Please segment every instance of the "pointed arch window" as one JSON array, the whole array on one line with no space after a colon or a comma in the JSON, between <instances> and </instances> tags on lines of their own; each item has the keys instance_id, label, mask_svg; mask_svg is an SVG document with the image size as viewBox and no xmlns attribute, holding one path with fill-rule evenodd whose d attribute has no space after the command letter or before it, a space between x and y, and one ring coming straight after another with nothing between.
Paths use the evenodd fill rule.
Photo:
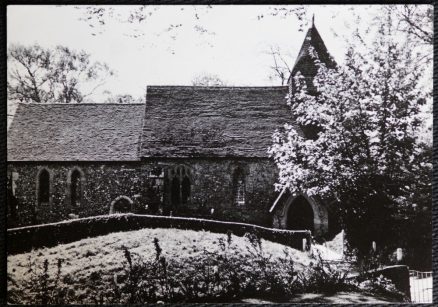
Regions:
<instances>
[{"instance_id":1,"label":"pointed arch window","mask_svg":"<svg viewBox=\"0 0 438 307\"><path fill-rule=\"evenodd\" d=\"M43 169L38 173L37 183L38 189L37 187L38 198L37 196L38 202L38 204L47 203L51 202L50 201L50 174L48 170L47 169Z\"/></svg>"},{"instance_id":2,"label":"pointed arch window","mask_svg":"<svg viewBox=\"0 0 438 307\"><path fill-rule=\"evenodd\" d=\"M69 171L67 179L67 202L69 202L72 207L77 207L81 205L82 201L83 194L85 182L85 176L81 169L76 167Z\"/></svg>"},{"instance_id":3,"label":"pointed arch window","mask_svg":"<svg viewBox=\"0 0 438 307\"><path fill-rule=\"evenodd\" d=\"M81 201L81 175L78 170L75 169L72 174L71 177L71 203L74 207L75 206L79 205Z\"/></svg>"},{"instance_id":4,"label":"pointed arch window","mask_svg":"<svg viewBox=\"0 0 438 307\"><path fill-rule=\"evenodd\" d=\"M245 181L245 173L240 167L235 170L234 175L234 195L235 201L234 201L236 205L241 206L245 205L246 192Z\"/></svg>"}]
</instances>

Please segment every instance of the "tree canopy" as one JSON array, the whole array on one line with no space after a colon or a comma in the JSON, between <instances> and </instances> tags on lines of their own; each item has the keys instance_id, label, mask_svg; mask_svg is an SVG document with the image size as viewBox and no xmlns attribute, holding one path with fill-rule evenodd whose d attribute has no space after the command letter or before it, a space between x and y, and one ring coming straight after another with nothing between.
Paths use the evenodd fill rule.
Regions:
<instances>
[{"instance_id":1,"label":"tree canopy","mask_svg":"<svg viewBox=\"0 0 438 307\"><path fill-rule=\"evenodd\" d=\"M193 78L191 82L193 86L227 86L227 83L224 81L218 76L214 74L205 73L197 75Z\"/></svg>"},{"instance_id":2,"label":"tree canopy","mask_svg":"<svg viewBox=\"0 0 438 307\"><path fill-rule=\"evenodd\" d=\"M84 51L78 51L62 46L56 46L54 49L44 48L36 44L31 46L17 45L11 45L8 49L8 89L9 99L15 99L19 101L40 103L51 102L65 103L78 102L82 102L84 98L91 94L98 88L105 83L107 77L113 75L113 71L105 63L97 62L92 62L89 54Z\"/></svg>"},{"instance_id":3,"label":"tree canopy","mask_svg":"<svg viewBox=\"0 0 438 307\"><path fill-rule=\"evenodd\" d=\"M421 108L426 102L431 100L431 92L421 86L419 80L425 77L425 65L418 65L417 56L413 51L415 42L408 37L401 41L399 32L394 28L390 15L386 15L386 19L382 19L371 44L366 44L358 34L347 53L344 64L330 69L320 62L316 53L312 54L319 70L314 79L317 95L309 94L303 77L298 73L294 78L294 91L288 100L296 125L286 124L284 128L275 133L270 151L279 169L278 189L286 188L293 192L322 197L327 203L336 203L338 217L345 223L350 223L350 231L356 231L368 241L365 233L369 230L374 239L385 230L385 223L399 215L405 217L419 208L431 209L431 145L419 138L423 120ZM304 133L297 131L298 125Z\"/></svg>"}]
</instances>

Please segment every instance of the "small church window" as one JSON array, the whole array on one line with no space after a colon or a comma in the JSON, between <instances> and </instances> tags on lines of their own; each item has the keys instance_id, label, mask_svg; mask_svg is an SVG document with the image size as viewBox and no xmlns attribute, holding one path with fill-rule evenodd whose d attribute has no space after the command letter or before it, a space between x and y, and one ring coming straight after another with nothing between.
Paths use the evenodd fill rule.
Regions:
<instances>
[{"instance_id":1,"label":"small church window","mask_svg":"<svg viewBox=\"0 0 438 307\"><path fill-rule=\"evenodd\" d=\"M72 172L71 177L71 189L70 193L71 199L71 204L72 206L76 206L80 204L81 200L81 176L80 172L76 169Z\"/></svg>"},{"instance_id":2,"label":"small church window","mask_svg":"<svg viewBox=\"0 0 438 307\"><path fill-rule=\"evenodd\" d=\"M239 180L237 183L237 190L236 197L236 201L238 205L244 205L245 203L245 197L244 184L243 180Z\"/></svg>"},{"instance_id":3,"label":"small church window","mask_svg":"<svg viewBox=\"0 0 438 307\"><path fill-rule=\"evenodd\" d=\"M38 198L38 202L39 204L44 203L48 203L50 198L50 176L49 172L45 169L44 169L40 172L38 180L39 181Z\"/></svg>"},{"instance_id":4,"label":"small church window","mask_svg":"<svg viewBox=\"0 0 438 307\"><path fill-rule=\"evenodd\" d=\"M15 182L14 182L18 177L18 173L14 172L8 172L7 179L7 199L8 217L7 221L8 227L14 227L17 225L18 219L17 212L18 206L18 202L16 197L15 196Z\"/></svg>"},{"instance_id":5,"label":"small church window","mask_svg":"<svg viewBox=\"0 0 438 307\"><path fill-rule=\"evenodd\" d=\"M17 172L11 171L13 172L8 173L8 190L9 188L11 192L15 197L15 194L17 186L17 181L19 177L19 175Z\"/></svg>"},{"instance_id":6,"label":"small church window","mask_svg":"<svg viewBox=\"0 0 438 307\"><path fill-rule=\"evenodd\" d=\"M235 172L234 177L234 188L235 194L234 192L235 199L235 203L240 206L241 206L245 204L245 175L242 169L238 168Z\"/></svg>"}]
</instances>

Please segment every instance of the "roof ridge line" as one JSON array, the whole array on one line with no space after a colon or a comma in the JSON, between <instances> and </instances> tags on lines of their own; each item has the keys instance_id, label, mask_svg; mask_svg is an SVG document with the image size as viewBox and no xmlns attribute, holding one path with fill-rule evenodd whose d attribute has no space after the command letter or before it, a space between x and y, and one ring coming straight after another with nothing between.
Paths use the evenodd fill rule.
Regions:
<instances>
[{"instance_id":1,"label":"roof ridge line","mask_svg":"<svg viewBox=\"0 0 438 307\"><path fill-rule=\"evenodd\" d=\"M210 89L227 88L237 88L235 89L244 88L284 88L288 87L286 85L278 86L279 85L275 86L203 86L183 85L149 85L146 87L151 88L155 87L158 88L170 88L175 87L194 88L206 88Z\"/></svg>"},{"instance_id":2,"label":"roof ridge line","mask_svg":"<svg viewBox=\"0 0 438 307\"><path fill-rule=\"evenodd\" d=\"M46 103L26 102L16 102L17 104L22 105L36 105L40 106L51 105L72 105L76 106L85 105L144 105L147 103L98 103L94 102L86 103L60 103L50 102Z\"/></svg>"}]
</instances>

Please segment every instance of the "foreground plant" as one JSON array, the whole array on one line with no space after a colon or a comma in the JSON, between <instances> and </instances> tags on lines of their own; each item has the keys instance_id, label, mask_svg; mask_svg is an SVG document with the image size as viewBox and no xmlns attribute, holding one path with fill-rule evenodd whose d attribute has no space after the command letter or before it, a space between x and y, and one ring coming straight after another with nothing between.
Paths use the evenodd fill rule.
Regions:
<instances>
[{"instance_id":1,"label":"foreground plant","mask_svg":"<svg viewBox=\"0 0 438 307\"><path fill-rule=\"evenodd\" d=\"M9 291L9 303L61 304L74 303L115 304L138 304L164 302L169 303L184 303L238 302L244 298L261 298L279 302L286 302L299 293L313 292L331 294L340 291L360 291L354 281L348 278L346 272L316 256L312 261L312 265L303 271L297 268L287 248L282 255L274 256L265 250L263 241L256 234L247 234L245 237L248 243L245 250L239 250L232 234L228 232L226 237L222 237L216 242L217 246L213 251L204 246L194 254L190 254L182 261L178 261L163 250L157 237L152 241L153 255L148 257L132 252L124 246L118 251L124 260L122 268L111 271L100 270L91 272L84 281L81 270L74 273L61 274L64 265L62 260L58 260L56 270L50 270L49 261L45 260L42 266L37 266L33 261L29 261L30 281L19 285L10 277L8 284L13 291ZM369 287L363 291L374 291ZM78 288L78 282L84 283Z\"/></svg>"}]
</instances>

